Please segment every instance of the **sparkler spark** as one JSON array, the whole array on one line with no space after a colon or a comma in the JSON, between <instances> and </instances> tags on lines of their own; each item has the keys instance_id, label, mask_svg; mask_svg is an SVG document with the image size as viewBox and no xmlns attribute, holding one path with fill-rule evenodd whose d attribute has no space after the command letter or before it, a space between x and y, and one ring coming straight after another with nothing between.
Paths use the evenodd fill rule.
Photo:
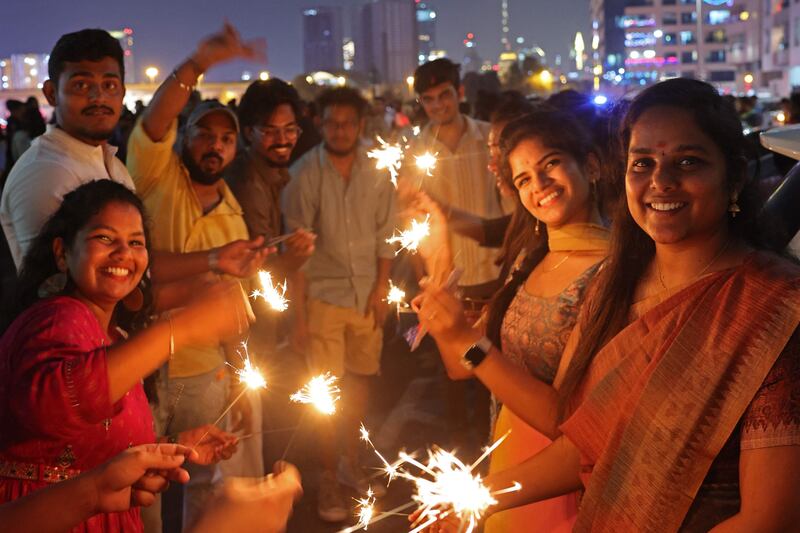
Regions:
<instances>
[{"instance_id":1,"label":"sparkler spark","mask_svg":"<svg viewBox=\"0 0 800 533\"><path fill-rule=\"evenodd\" d=\"M430 217L429 213L422 222L416 220L412 220L410 229L403 231L386 240L388 244L400 243L400 249L395 253L397 254L404 249L408 250L413 253L416 252L422 239L426 238L430 233L430 226L429 221Z\"/></svg>"},{"instance_id":2,"label":"sparkler spark","mask_svg":"<svg viewBox=\"0 0 800 533\"><path fill-rule=\"evenodd\" d=\"M356 517L358 518L357 526L366 530L373 519L374 513L374 506L376 499L373 492L370 487L368 490L365 498L355 499L358 505Z\"/></svg>"},{"instance_id":3,"label":"sparkler spark","mask_svg":"<svg viewBox=\"0 0 800 533\"><path fill-rule=\"evenodd\" d=\"M389 279L389 290L386 299L387 303L396 305L399 311L400 307L406 306L405 299L406 293L401 289L393 284L394 283Z\"/></svg>"},{"instance_id":4,"label":"sparkler spark","mask_svg":"<svg viewBox=\"0 0 800 533\"><path fill-rule=\"evenodd\" d=\"M329 415L333 414L336 408L335 404L339 399L340 388L336 384L337 377L328 373L313 377L303 388L302 388L290 396L290 400L297 403L310 404L321 413Z\"/></svg>"},{"instance_id":5,"label":"sparkler spark","mask_svg":"<svg viewBox=\"0 0 800 533\"><path fill-rule=\"evenodd\" d=\"M285 297L287 287L285 280L283 284L273 284L272 278L269 272L261 270L258 273L261 289L254 290L251 297L255 298L259 297L263 298L268 305L275 311L282 312L288 308L288 301Z\"/></svg>"},{"instance_id":6,"label":"sparkler spark","mask_svg":"<svg viewBox=\"0 0 800 533\"><path fill-rule=\"evenodd\" d=\"M405 452L400 451L398 462L391 466L375 449L376 454L387 466L387 473L392 472L394 476L406 479L414 483L416 490L413 498L423 509L418 521L424 523L411 531L420 531L440 519L451 514L457 516L466 527L466 533L471 533L488 508L498 502L493 496L521 490L521 484L514 482L510 487L493 491L485 485L479 474L473 474L473 470L489 456L508 436L509 432L485 450L483 454L471 465L467 465L457 458L454 453L437 448L428 451L428 461L424 464ZM362 424L361 431L362 439L372 445L367 431ZM413 467L422 472L419 476L412 474L403 465Z\"/></svg>"},{"instance_id":7,"label":"sparkler spark","mask_svg":"<svg viewBox=\"0 0 800 533\"><path fill-rule=\"evenodd\" d=\"M389 463L373 444L370 438L368 431L362 423L360 427L361 439L365 442L372 448L374 452L384 465L384 471L388 478L389 484L398 474L397 466Z\"/></svg>"},{"instance_id":8,"label":"sparkler spark","mask_svg":"<svg viewBox=\"0 0 800 533\"><path fill-rule=\"evenodd\" d=\"M421 155L415 157L415 161L416 165L419 169L424 170L427 176L432 176L432 172L435 168L438 160L437 158L438 152L433 154L427 151Z\"/></svg>"},{"instance_id":9,"label":"sparkler spark","mask_svg":"<svg viewBox=\"0 0 800 533\"><path fill-rule=\"evenodd\" d=\"M398 144L392 144L385 142L380 136L376 136L381 147L370 150L367 154L369 158L376 159L376 168L379 170L387 169L390 173L390 178L393 185L397 188L397 179L402 163L404 156L403 148Z\"/></svg>"}]
</instances>

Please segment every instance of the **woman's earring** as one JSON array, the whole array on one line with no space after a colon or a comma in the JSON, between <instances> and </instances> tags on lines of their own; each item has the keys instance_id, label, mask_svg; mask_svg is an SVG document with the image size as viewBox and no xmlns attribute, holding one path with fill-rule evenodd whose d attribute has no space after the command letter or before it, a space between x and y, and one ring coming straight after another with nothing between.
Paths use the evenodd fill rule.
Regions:
<instances>
[{"instance_id":1,"label":"woman's earring","mask_svg":"<svg viewBox=\"0 0 800 533\"><path fill-rule=\"evenodd\" d=\"M540 235L540 221L537 217L535 225L535 235L538 236Z\"/></svg>"},{"instance_id":2,"label":"woman's earring","mask_svg":"<svg viewBox=\"0 0 800 533\"><path fill-rule=\"evenodd\" d=\"M732 218L736 218L737 214L741 213L741 209L737 202L737 198L735 195L731 200L731 202L729 206L728 211L731 215Z\"/></svg>"},{"instance_id":3,"label":"woman's earring","mask_svg":"<svg viewBox=\"0 0 800 533\"><path fill-rule=\"evenodd\" d=\"M66 272L59 272L50 276L43 281L38 288L37 292L38 298L46 298L58 295L63 292L66 287L68 278Z\"/></svg>"},{"instance_id":4,"label":"woman's earring","mask_svg":"<svg viewBox=\"0 0 800 533\"><path fill-rule=\"evenodd\" d=\"M144 295L142 289L143 282L142 280L122 301L123 306L129 311L134 313L140 311L144 304Z\"/></svg>"}]
</instances>

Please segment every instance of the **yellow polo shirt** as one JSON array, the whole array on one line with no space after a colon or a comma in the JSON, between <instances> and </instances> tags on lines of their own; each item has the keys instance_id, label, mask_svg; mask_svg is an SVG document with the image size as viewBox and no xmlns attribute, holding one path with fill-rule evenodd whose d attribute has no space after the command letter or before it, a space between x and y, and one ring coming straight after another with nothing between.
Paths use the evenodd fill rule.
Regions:
<instances>
[{"instance_id":1,"label":"yellow polo shirt","mask_svg":"<svg viewBox=\"0 0 800 533\"><path fill-rule=\"evenodd\" d=\"M235 240L249 238L241 207L224 181L219 181L222 201L208 213L204 214L200 203L194 191L188 171L173 148L177 133L177 119L163 140L154 143L145 133L139 120L131 133L128 146L127 165L138 194L143 201L150 219L152 249L156 250L183 253L207 250L224 245ZM211 371L224 363L225 359L221 347L189 346L176 351L169 364L169 377L190 377Z\"/></svg>"}]
</instances>

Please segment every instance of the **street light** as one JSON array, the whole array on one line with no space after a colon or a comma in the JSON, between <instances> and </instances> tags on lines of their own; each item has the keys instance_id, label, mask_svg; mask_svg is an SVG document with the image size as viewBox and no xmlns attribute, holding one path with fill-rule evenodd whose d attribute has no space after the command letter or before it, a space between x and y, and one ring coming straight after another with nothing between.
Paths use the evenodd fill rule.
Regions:
<instances>
[{"instance_id":1,"label":"street light","mask_svg":"<svg viewBox=\"0 0 800 533\"><path fill-rule=\"evenodd\" d=\"M262 81L266 81L270 79L270 75L268 71L261 71L259 74L259 79Z\"/></svg>"},{"instance_id":2,"label":"street light","mask_svg":"<svg viewBox=\"0 0 800 533\"><path fill-rule=\"evenodd\" d=\"M155 79L158 75L159 74L159 70L155 67L154 66L150 66L145 69L145 74L149 79L151 84L154 83Z\"/></svg>"},{"instance_id":3,"label":"street light","mask_svg":"<svg viewBox=\"0 0 800 533\"><path fill-rule=\"evenodd\" d=\"M414 89L415 78L413 75L409 75L406 79L406 81L408 88L409 93L413 95Z\"/></svg>"}]
</instances>

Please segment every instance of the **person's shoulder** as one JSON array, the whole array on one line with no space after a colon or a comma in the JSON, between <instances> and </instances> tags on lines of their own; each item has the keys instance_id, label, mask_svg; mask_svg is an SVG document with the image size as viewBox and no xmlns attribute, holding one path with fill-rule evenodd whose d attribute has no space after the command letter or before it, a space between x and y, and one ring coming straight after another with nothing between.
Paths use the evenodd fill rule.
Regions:
<instances>
[{"instance_id":1,"label":"person's shoulder","mask_svg":"<svg viewBox=\"0 0 800 533\"><path fill-rule=\"evenodd\" d=\"M12 168L3 190L13 191L19 188L32 189L44 188L46 184L53 184L65 182L65 177L78 176L75 164L66 153L62 153L49 143L34 143L20 158ZM66 182L72 182L68 178Z\"/></svg>"},{"instance_id":2,"label":"person's shoulder","mask_svg":"<svg viewBox=\"0 0 800 533\"><path fill-rule=\"evenodd\" d=\"M305 153L289 167L289 172L292 177L308 175L318 164L319 156L319 150L321 150L321 145L318 145Z\"/></svg>"},{"instance_id":3,"label":"person's shoulder","mask_svg":"<svg viewBox=\"0 0 800 533\"><path fill-rule=\"evenodd\" d=\"M78 299L67 296L56 296L38 300L20 314L9 329L36 330L45 330L56 325L71 325L78 319L87 319L91 313L88 307Z\"/></svg>"},{"instance_id":4,"label":"person's shoulder","mask_svg":"<svg viewBox=\"0 0 800 533\"><path fill-rule=\"evenodd\" d=\"M489 122L473 118L466 115L464 116L470 125L479 133L484 137L488 136L489 131L491 126Z\"/></svg>"}]
</instances>

